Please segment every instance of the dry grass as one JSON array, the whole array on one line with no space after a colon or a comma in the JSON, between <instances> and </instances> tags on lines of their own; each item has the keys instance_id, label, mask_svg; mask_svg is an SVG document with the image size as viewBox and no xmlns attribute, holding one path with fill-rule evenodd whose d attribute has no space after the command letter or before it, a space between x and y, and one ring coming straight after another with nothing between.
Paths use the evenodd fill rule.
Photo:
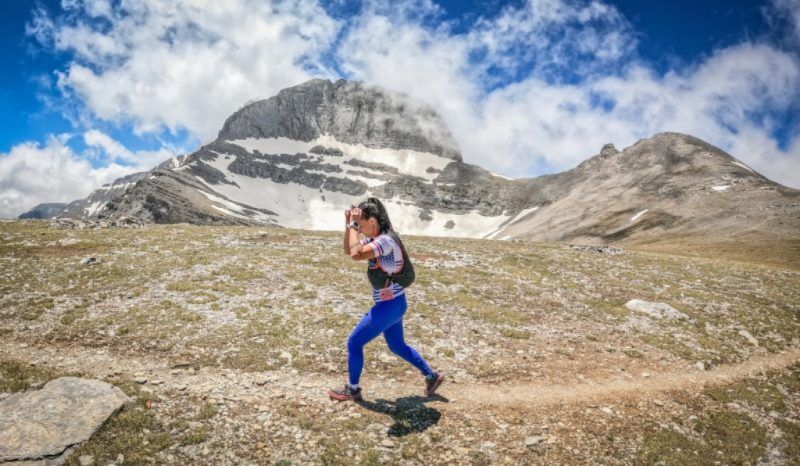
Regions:
<instances>
[{"instance_id":1,"label":"dry grass","mask_svg":"<svg viewBox=\"0 0 800 466\"><path fill-rule=\"evenodd\" d=\"M575 250L565 245L412 237L404 238L417 265L418 282L408 291L409 309L404 321L406 339L434 365L450 373L454 388L509 383L583 383L587 380L691 370L698 361L708 367L744 361L754 355L800 346L800 276L790 262L800 257L798 243L786 245L786 261L760 247L707 246L678 242L610 255ZM111 354L121 359L189 362L194 370L290 374L310 380L344 374L347 335L371 304L364 266L342 255L339 233L239 227L149 226L142 229L56 230L39 221L0 223L0 334L6 343L46 348L74 348L79 352ZM230 461L221 455L234 450L239 460L325 464L444 463L556 464L574 462L696 464L700 462L751 463L774 447L794 459L798 454L788 439L798 438L798 367L763 379L752 379L689 394L663 394L671 409L654 409L648 400L616 400L613 417L585 405L472 408L456 404L406 405L397 411L360 409L356 418L316 401L281 398L269 403L269 424L254 420L262 411L246 402L218 405L209 399L164 391L157 419L139 406L126 407L112 427L83 451L109 463L120 453L131 462L205 463ZM379 340L366 347L366 381L412 379L417 376ZM634 298L667 303L690 316L686 321L656 320L623 307ZM0 391L19 391L45 375L27 375L30 368L21 363L4 371ZM550 440L540 448L526 448L524 438L541 434ZM438 422L414 431L414 422L431 418L434 405ZM102 260L92 267L78 264L86 254ZM200 458L191 453L206 445L213 454ZM400 436L386 434L392 428L411 430ZM396 442L393 448L380 447L386 437ZM231 388L211 387L211 395Z\"/></svg>"}]
</instances>

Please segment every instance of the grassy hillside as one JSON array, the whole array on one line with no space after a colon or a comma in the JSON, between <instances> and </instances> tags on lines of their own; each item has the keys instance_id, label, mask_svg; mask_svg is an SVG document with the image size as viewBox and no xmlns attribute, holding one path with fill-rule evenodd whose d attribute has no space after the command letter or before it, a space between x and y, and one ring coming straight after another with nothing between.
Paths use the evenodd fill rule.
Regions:
<instances>
[{"instance_id":1,"label":"grassy hillside","mask_svg":"<svg viewBox=\"0 0 800 466\"><path fill-rule=\"evenodd\" d=\"M415 237L404 238L416 266L418 281L408 292L410 307L405 319L405 337L436 367L449 375L439 398L423 398L421 376L389 352L381 338L367 346L363 384L367 401L363 406L328 402L323 390L346 380L346 336L371 303L363 265L342 255L340 234L261 228L177 225L89 230L56 229L41 221L0 222L0 391L12 392L60 374L77 372L116 383L137 399L71 458L90 453L103 465L123 454L128 463L361 463L568 463L711 464L800 461L800 364L800 273L782 265L636 251L608 254L563 245ZM658 320L623 306L630 299L664 302L690 317L683 320ZM101 260L97 265L80 264L88 256Z\"/></svg>"}]
</instances>

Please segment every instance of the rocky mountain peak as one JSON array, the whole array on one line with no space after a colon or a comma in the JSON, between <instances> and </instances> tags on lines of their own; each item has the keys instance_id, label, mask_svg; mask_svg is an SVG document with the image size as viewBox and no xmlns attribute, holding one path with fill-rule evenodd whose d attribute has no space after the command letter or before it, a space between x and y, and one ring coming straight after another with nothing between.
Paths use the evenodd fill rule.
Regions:
<instances>
[{"instance_id":1,"label":"rocky mountain peak","mask_svg":"<svg viewBox=\"0 0 800 466\"><path fill-rule=\"evenodd\" d=\"M677 176L701 178L734 178L738 180L761 184L765 183L774 184L728 153L696 137L680 133L670 132L663 132L646 139L641 140L624 150L625 165L637 169L652 169L656 167L666 176Z\"/></svg>"},{"instance_id":2,"label":"rocky mountain peak","mask_svg":"<svg viewBox=\"0 0 800 466\"><path fill-rule=\"evenodd\" d=\"M616 148L613 143L606 143L602 148L600 154L603 157L609 157L618 154L619 152Z\"/></svg>"},{"instance_id":3,"label":"rocky mountain peak","mask_svg":"<svg viewBox=\"0 0 800 466\"><path fill-rule=\"evenodd\" d=\"M173 159L151 170L100 188L84 200L70 205L61 216L107 220L131 219L136 222L267 225L316 230L341 229L341 212L367 197L376 196L384 200L395 227L403 234L583 242L638 241L667 235L704 236L768 229L771 234L796 235L798 192L772 183L732 156L698 138L678 133L661 133L618 151L612 143L604 145L599 154L564 172L527 179L509 179L463 162L455 140L433 108L408 96L358 82L314 80L284 90L269 99L249 103L227 119L218 139L189 155Z\"/></svg>"},{"instance_id":4,"label":"rocky mountain peak","mask_svg":"<svg viewBox=\"0 0 800 466\"><path fill-rule=\"evenodd\" d=\"M340 142L372 148L389 149L407 149L434 154L456 161L462 160L458 145L442 120L430 105L417 101L405 94L362 83L343 80L335 81L315 79L283 90L275 96L246 105L228 118L219 134L218 141L241 140L251 138L285 138L306 142L327 135Z\"/></svg>"}]
</instances>

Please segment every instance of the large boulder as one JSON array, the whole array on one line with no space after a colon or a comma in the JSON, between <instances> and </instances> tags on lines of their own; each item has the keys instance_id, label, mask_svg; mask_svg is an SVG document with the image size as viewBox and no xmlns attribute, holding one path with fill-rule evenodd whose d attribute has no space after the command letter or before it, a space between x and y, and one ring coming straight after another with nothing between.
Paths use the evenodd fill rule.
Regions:
<instances>
[{"instance_id":1,"label":"large boulder","mask_svg":"<svg viewBox=\"0 0 800 466\"><path fill-rule=\"evenodd\" d=\"M651 317L658 319L676 320L689 319L689 316L677 310L671 306L665 303L655 302L650 302L637 299L634 299L627 302L625 306L627 309L647 314Z\"/></svg>"},{"instance_id":2,"label":"large boulder","mask_svg":"<svg viewBox=\"0 0 800 466\"><path fill-rule=\"evenodd\" d=\"M71 446L86 441L112 415L130 399L118 388L105 382L71 377L62 377L47 383L41 390L16 393L0 402L0 462L34 460L59 455Z\"/></svg>"}]
</instances>

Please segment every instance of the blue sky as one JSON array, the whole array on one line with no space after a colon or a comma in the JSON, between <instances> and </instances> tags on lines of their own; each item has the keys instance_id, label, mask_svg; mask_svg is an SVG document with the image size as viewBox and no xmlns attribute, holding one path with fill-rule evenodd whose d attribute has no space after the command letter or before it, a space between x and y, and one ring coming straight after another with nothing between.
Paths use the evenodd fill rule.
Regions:
<instances>
[{"instance_id":1,"label":"blue sky","mask_svg":"<svg viewBox=\"0 0 800 466\"><path fill-rule=\"evenodd\" d=\"M516 0L510 1L402 0L398 2L289 0L271 4L260 0L210 1L10 0L0 3L0 63L6 71L0 75L0 217L16 215L38 203L72 200L121 175L151 167L161 160L196 149L199 144L213 139L227 116L249 100L269 97L279 90L313 77L357 79L405 92L435 105L460 143L466 161L509 176L529 177L571 168L610 141L621 148L661 131L688 132L720 147L767 176L786 185L800 188L800 0L643 2L634 0Z\"/></svg>"}]
</instances>

